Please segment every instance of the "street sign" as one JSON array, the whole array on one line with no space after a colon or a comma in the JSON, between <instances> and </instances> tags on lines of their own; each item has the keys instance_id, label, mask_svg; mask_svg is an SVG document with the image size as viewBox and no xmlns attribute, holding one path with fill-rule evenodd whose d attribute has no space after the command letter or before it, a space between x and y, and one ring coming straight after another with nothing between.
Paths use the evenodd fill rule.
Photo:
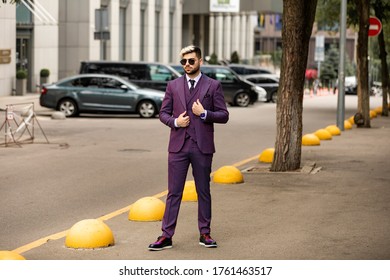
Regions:
<instances>
[{"instance_id":1,"label":"street sign","mask_svg":"<svg viewBox=\"0 0 390 280\"><path fill-rule=\"evenodd\" d=\"M318 35L316 36L315 47L315 56L314 60L318 62L321 62L325 60L325 52L324 43L325 39L324 35Z\"/></svg>"},{"instance_id":2,"label":"street sign","mask_svg":"<svg viewBox=\"0 0 390 280\"><path fill-rule=\"evenodd\" d=\"M380 20L376 17L374 16L370 16L369 21L369 25L368 36L376 36L381 32L382 28L382 24Z\"/></svg>"}]
</instances>

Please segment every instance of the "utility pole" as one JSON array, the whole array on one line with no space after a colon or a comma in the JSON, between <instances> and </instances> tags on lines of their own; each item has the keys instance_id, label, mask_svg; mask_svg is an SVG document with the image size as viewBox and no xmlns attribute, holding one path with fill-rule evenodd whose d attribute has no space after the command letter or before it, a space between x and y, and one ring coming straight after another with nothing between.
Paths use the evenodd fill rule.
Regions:
<instances>
[{"instance_id":1,"label":"utility pole","mask_svg":"<svg viewBox=\"0 0 390 280\"><path fill-rule=\"evenodd\" d=\"M340 48L339 52L340 54L339 61L338 84L338 93L337 114L337 125L340 130L344 131L345 108L345 56L346 34L346 20L347 4L347 0L341 0L340 33L340 42L339 44Z\"/></svg>"}]
</instances>

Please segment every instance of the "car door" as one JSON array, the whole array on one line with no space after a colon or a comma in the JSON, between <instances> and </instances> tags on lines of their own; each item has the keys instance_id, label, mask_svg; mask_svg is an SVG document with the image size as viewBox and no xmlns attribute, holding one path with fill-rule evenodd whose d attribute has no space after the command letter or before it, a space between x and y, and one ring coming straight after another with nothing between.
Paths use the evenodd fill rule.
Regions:
<instances>
[{"instance_id":1,"label":"car door","mask_svg":"<svg viewBox=\"0 0 390 280\"><path fill-rule=\"evenodd\" d=\"M144 64L130 64L128 67L131 74L129 79L132 83L136 84L141 87L145 88L149 88L159 90L165 92L168 81L179 77L167 67L163 65L155 64L150 64L146 63Z\"/></svg>"},{"instance_id":2,"label":"car door","mask_svg":"<svg viewBox=\"0 0 390 280\"><path fill-rule=\"evenodd\" d=\"M125 84L118 80L114 78L106 77L108 78L100 78L100 84L99 86L102 90L101 103L101 107L109 111L123 111L134 112L136 109L137 94L134 90L130 88Z\"/></svg>"},{"instance_id":3,"label":"car door","mask_svg":"<svg viewBox=\"0 0 390 280\"><path fill-rule=\"evenodd\" d=\"M78 81L78 86L74 89L78 91L77 92L78 105L81 110L95 110L99 108L102 102L102 98L103 90L99 86L100 81L98 77L81 77Z\"/></svg>"},{"instance_id":4,"label":"car door","mask_svg":"<svg viewBox=\"0 0 390 280\"><path fill-rule=\"evenodd\" d=\"M225 98L225 100L229 103L233 102L235 97L236 93L242 90L243 90L242 85L238 79L238 77L228 69L224 68L217 68L219 67L215 68L215 75L217 80L220 81L224 92Z\"/></svg>"},{"instance_id":5,"label":"car door","mask_svg":"<svg viewBox=\"0 0 390 280\"><path fill-rule=\"evenodd\" d=\"M134 106L134 94L126 87L122 87L123 83L113 78L107 77L84 77L79 80L82 86L79 90L78 95L79 104L83 110L98 111L131 111Z\"/></svg>"}]
</instances>

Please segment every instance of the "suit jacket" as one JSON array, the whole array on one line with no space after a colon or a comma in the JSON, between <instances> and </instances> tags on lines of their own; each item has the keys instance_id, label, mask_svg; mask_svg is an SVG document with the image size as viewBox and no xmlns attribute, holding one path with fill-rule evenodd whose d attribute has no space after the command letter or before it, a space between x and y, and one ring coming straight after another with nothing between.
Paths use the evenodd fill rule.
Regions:
<instances>
[{"instance_id":1,"label":"suit jacket","mask_svg":"<svg viewBox=\"0 0 390 280\"><path fill-rule=\"evenodd\" d=\"M196 87L199 87L199 99L205 110L207 110L207 116L205 121L195 115L193 119L190 119L191 125L194 125L199 148L202 153L209 154L215 152L214 135L214 123L228 123L229 115L224 98L222 87L220 82L210 78L203 73ZM185 92L188 87L185 74L175 80L168 82L165 95L163 100L161 109L159 115L160 121L171 128L170 137L168 148L168 152L179 152L184 145L186 134L186 128L176 128L173 121L182 113L187 110Z\"/></svg>"}]
</instances>

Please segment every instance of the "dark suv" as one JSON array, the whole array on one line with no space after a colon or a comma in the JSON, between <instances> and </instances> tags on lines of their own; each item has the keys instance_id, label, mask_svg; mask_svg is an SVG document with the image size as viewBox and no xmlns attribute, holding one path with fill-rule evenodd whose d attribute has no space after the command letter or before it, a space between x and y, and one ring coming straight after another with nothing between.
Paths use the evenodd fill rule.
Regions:
<instances>
[{"instance_id":1,"label":"dark suv","mask_svg":"<svg viewBox=\"0 0 390 280\"><path fill-rule=\"evenodd\" d=\"M228 67L219 65L207 65L201 65L201 72L210 77L221 82L222 87L224 92L225 101L229 104L233 106L245 107L258 101L266 101L266 96L267 92L261 87L257 86L251 82L243 79ZM175 70L182 74L184 74L183 66L179 65L171 65Z\"/></svg>"},{"instance_id":2,"label":"dark suv","mask_svg":"<svg viewBox=\"0 0 390 280\"><path fill-rule=\"evenodd\" d=\"M83 61L81 64L79 74L93 73L106 74L118 76L128 80L133 83L141 87L154 89L162 91L165 91L168 81L175 79L181 75L171 67L160 63L138 62L125 62L103 61Z\"/></svg>"},{"instance_id":3,"label":"dark suv","mask_svg":"<svg viewBox=\"0 0 390 280\"><path fill-rule=\"evenodd\" d=\"M236 106L245 107L258 101L266 101L266 91L262 88L252 83L241 78L228 67L224 66L216 65L201 65L201 72L208 76L221 82L222 87L224 92L225 100L229 105Z\"/></svg>"},{"instance_id":4,"label":"dark suv","mask_svg":"<svg viewBox=\"0 0 390 280\"><path fill-rule=\"evenodd\" d=\"M230 68L236 73L241 76L249 75L254 74L271 74L273 73L269 70L264 68L243 64L228 64L227 66Z\"/></svg>"},{"instance_id":5,"label":"dark suv","mask_svg":"<svg viewBox=\"0 0 390 280\"><path fill-rule=\"evenodd\" d=\"M277 94L279 86L279 76L278 76L274 74L253 74L251 75L247 75L246 74L245 79L263 88L267 91L267 102L271 102L276 103L277 98Z\"/></svg>"}]
</instances>

